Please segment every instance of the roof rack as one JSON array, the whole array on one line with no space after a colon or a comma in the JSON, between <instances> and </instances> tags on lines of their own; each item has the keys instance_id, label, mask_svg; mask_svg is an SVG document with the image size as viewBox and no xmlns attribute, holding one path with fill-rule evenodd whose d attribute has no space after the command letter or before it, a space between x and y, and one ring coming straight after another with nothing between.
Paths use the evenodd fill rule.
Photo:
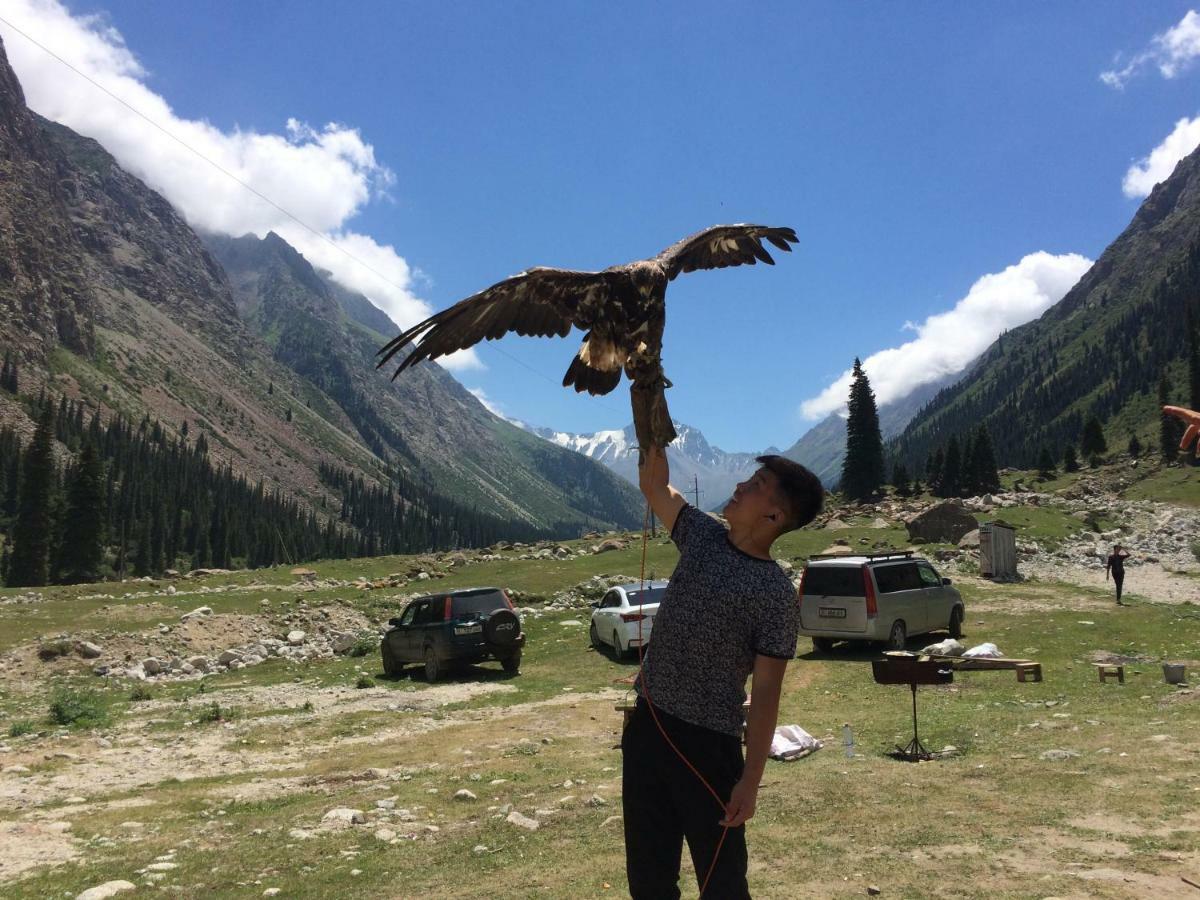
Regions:
<instances>
[{"instance_id":1,"label":"roof rack","mask_svg":"<svg viewBox=\"0 0 1200 900\"><path fill-rule=\"evenodd\" d=\"M911 558L915 551L911 550L897 550L879 553L831 553L813 554L809 556L808 560L851 558L863 558L871 561L880 559L897 558Z\"/></svg>"}]
</instances>

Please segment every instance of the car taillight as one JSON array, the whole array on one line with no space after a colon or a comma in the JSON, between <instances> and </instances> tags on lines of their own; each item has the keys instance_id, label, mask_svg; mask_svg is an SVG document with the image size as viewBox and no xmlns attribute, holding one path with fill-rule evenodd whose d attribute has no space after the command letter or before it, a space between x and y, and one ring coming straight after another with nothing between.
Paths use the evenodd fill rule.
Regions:
<instances>
[{"instance_id":1,"label":"car taillight","mask_svg":"<svg viewBox=\"0 0 1200 900\"><path fill-rule=\"evenodd\" d=\"M452 617L452 600L451 596L446 596L444 600L444 606L443 621L449 621Z\"/></svg>"},{"instance_id":2,"label":"car taillight","mask_svg":"<svg viewBox=\"0 0 1200 900\"><path fill-rule=\"evenodd\" d=\"M866 612L867 618L875 618L878 612L875 592L871 572L865 564L862 568Z\"/></svg>"},{"instance_id":3,"label":"car taillight","mask_svg":"<svg viewBox=\"0 0 1200 900\"><path fill-rule=\"evenodd\" d=\"M510 610L515 609L511 600L505 591L502 589L500 592L506 604Z\"/></svg>"},{"instance_id":4,"label":"car taillight","mask_svg":"<svg viewBox=\"0 0 1200 900\"><path fill-rule=\"evenodd\" d=\"M801 571L800 580L797 587L797 601L798 607L802 606L802 603L804 595L804 582L807 571L807 567Z\"/></svg>"},{"instance_id":5,"label":"car taillight","mask_svg":"<svg viewBox=\"0 0 1200 900\"><path fill-rule=\"evenodd\" d=\"M643 613L626 613L620 615L622 622L634 622L652 618L648 615Z\"/></svg>"}]
</instances>

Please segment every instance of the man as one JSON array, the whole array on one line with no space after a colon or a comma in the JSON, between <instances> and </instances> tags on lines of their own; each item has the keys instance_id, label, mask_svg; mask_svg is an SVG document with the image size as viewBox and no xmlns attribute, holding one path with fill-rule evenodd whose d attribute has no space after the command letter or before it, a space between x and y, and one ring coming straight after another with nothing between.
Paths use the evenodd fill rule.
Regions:
<instances>
[{"instance_id":1,"label":"man","mask_svg":"<svg viewBox=\"0 0 1200 900\"><path fill-rule=\"evenodd\" d=\"M1131 555L1123 550L1122 545L1118 544L1113 546L1113 552L1107 557L1106 566L1106 581L1111 573L1116 589L1116 605L1124 605L1122 599L1124 572L1124 561Z\"/></svg>"},{"instance_id":2,"label":"man","mask_svg":"<svg viewBox=\"0 0 1200 900\"><path fill-rule=\"evenodd\" d=\"M783 569L770 558L770 547L781 534L809 523L823 506L823 489L813 473L780 456L759 456L760 470L738 486L723 512L729 526L689 505L669 483L668 461L661 447L644 452L639 486L679 549L681 555L655 619L653 636L636 688L639 700L623 736L623 805L628 879L632 898L677 898L682 846L685 837L704 898L749 898L744 823L754 815L757 793L774 732L784 672L795 652L799 620L797 592ZM745 679L754 674L744 761L741 748Z\"/></svg>"}]
</instances>

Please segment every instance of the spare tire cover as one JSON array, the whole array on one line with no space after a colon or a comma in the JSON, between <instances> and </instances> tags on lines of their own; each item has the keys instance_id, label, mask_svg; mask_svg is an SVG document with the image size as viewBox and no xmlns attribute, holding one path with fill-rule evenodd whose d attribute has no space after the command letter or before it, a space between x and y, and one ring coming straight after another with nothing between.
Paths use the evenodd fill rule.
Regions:
<instances>
[{"instance_id":1,"label":"spare tire cover","mask_svg":"<svg viewBox=\"0 0 1200 900\"><path fill-rule=\"evenodd\" d=\"M484 636L488 643L500 646L509 646L515 642L521 630L519 617L512 610L506 609L497 609L492 612L484 624Z\"/></svg>"}]
</instances>

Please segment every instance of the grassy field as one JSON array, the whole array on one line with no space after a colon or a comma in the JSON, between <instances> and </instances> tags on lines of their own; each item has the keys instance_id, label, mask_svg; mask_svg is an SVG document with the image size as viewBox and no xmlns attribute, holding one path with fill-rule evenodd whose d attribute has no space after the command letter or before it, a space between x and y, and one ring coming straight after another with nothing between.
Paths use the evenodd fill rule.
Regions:
<instances>
[{"instance_id":1,"label":"grassy field","mask_svg":"<svg viewBox=\"0 0 1200 900\"><path fill-rule=\"evenodd\" d=\"M417 678L384 679L377 654L300 664L276 661L190 683L152 686L149 699L132 700L130 683L67 675L0 688L0 766L25 765L29 773L0 775L0 838L18 855L52 821L70 822L69 837L47 834L44 844L60 852L61 865L31 867L4 887L5 898L69 896L110 879L126 879L186 896L253 897L274 886L286 897L605 897L625 893L620 815L619 700L636 665L589 649L583 613L561 612L530 619L522 675L508 679L494 664L471 668L432 688ZM894 761L885 752L910 737L909 692L872 683L868 653L813 654L805 638L787 677L780 722L799 724L830 744L805 761L769 764L750 832L752 889L756 897L861 897L872 883L887 897L1186 897L1181 875L1200 880L1200 696L1164 684L1159 660L1200 660L1196 607L1140 604L1117 610L1100 594L1060 584L999 585L956 578L966 598L968 640L995 642L1007 653L1041 660L1047 680L1020 685L1011 672L959 673L953 685L920 690L921 735L931 746L960 748L955 758L913 765ZM300 593L285 569L211 577L203 585L238 587L227 593L122 598L156 585L107 586L118 597L86 599L97 587L46 590L42 603L0 605L1 649L67 630L152 628L169 613L140 609L151 601L179 614L202 604L223 612L278 614L301 599L308 608L340 602L386 619L400 591L340 587ZM563 562L508 560L475 564L435 582L440 588L492 583L544 596L600 573L638 574L641 546L634 540L627 549ZM903 533L851 525L846 531L802 533L787 538L778 555L800 559L841 537L854 547L902 541ZM98 728L52 726L46 720L52 693L61 687L89 691L109 723ZM404 569L408 561L391 558L314 565L321 578L376 577ZM1135 656L1124 685L1099 683L1090 660L1096 650ZM340 805L368 811L369 823L334 832L317 828L324 812ZM649 546L648 569L664 577L675 562L675 549L660 538ZM509 807L541 822L535 833L504 821ZM856 754L848 759L839 743L844 721L855 730ZM1051 538L1063 523L1029 521ZM684 896L697 895L685 863ZM354 687L365 672L376 686ZM453 799L465 787L478 799Z\"/></svg>"}]
</instances>

